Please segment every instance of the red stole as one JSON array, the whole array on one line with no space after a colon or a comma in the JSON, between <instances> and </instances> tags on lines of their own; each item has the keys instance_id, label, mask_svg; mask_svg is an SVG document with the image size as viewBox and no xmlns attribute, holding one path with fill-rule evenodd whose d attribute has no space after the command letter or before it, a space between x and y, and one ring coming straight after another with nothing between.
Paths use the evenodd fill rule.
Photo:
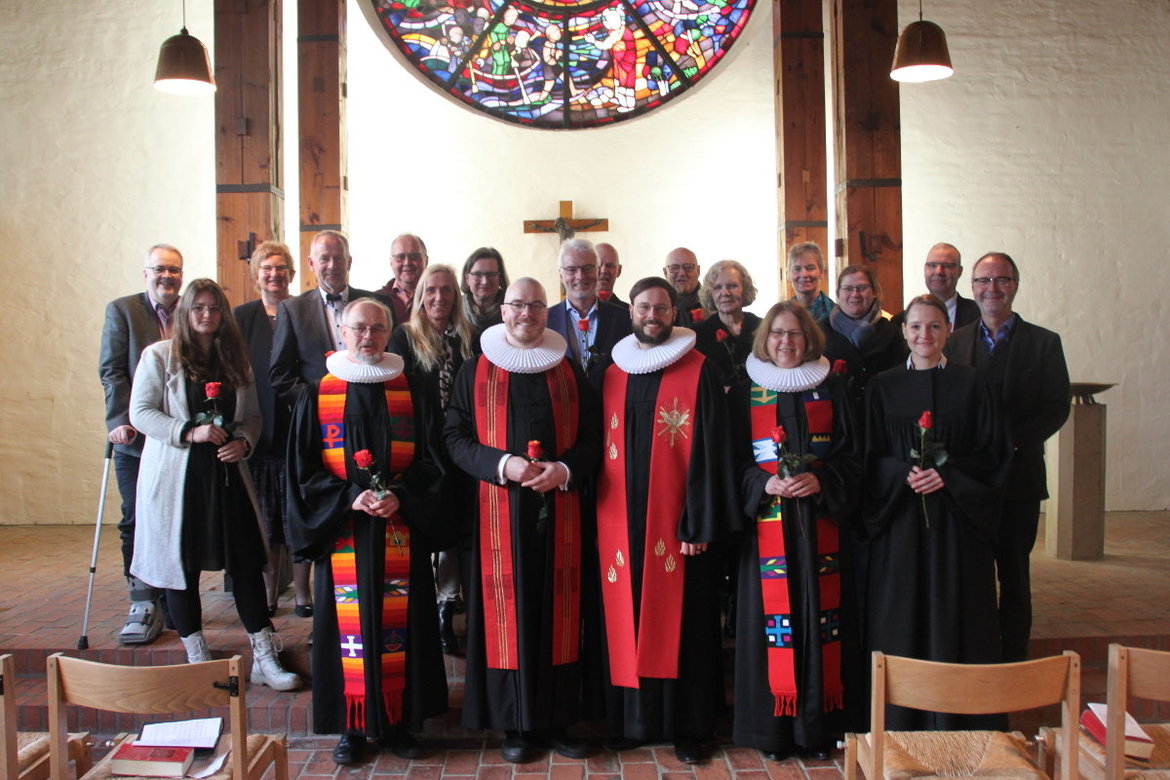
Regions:
<instances>
[{"instance_id":1,"label":"red stole","mask_svg":"<svg viewBox=\"0 0 1170 780\"><path fill-rule=\"evenodd\" d=\"M787 560L781 499L773 496L757 516L757 538L769 688L775 698L774 716L797 716L798 692L796 679L793 619L788 578L792 568ZM815 519L815 528L802 531L815 533L817 561L798 561L799 566L815 566L818 614L804 616L805 620L817 620L820 627L824 701L824 712L843 708L843 688L841 678L839 544L837 526L827 516ZM750 399L751 437L758 467L771 475L778 472L777 447L770 435L777 422L777 392L752 384ZM824 392L808 391L801 394L809 438L807 451L820 455L828 450L833 428L833 403ZM798 516L792 522L798 528L804 517Z\"/></svg>"},{"instance_id":2,"label":"red stole","mask_svg":"<svg viewBox=\"0 0 1170 780\"><path fill-rule=\"evenodd\" d=\"M598 499L598 537L604 608L612 684L624 687L639 688L639 677L677 679L683 602L685 562L679 551L678 526L685 507L685 487L693 442L700 373L705 357L693 349L663 372L656 400L655 425L649 464L628 463L625 438L628 374L615 365L606 370L603 395L606 436ZM649 478L645 546L638 626L634 617L634 597L629 560L630 545L628 519L627 468L645 469Z\"/></svg>"},{"instance_id":3,"label":"red stole","mask_svg":"<svg viewBox=\"0 0 1170 780\"><path fill-rule=\"evenodd\" d=\"M483 593L485 638L488 669L519 669L515 581L509 487L481 481L479 485L479 549ZM552 665L574 663L578 659L581 553L581 527L579 493L553 489L554 578L552 638ZM476 366L475 395L476 434L482 445L508 451L508 404L510 373L481 356ZM576 444L579 420L579 403L577 383L567 360L562 359L556 366L544 372L552 408L556 442L555 453L543 442L553 460Z\"/></svg>"},{"instance_id":4,"label":"red stole","mask_svg":"<svg viewBox=\"0 0 1170 780\"><path fill-rule=\"evenodd\" d=\"M362 633L361 607L352 521L347 518L330 558L338 623L347 731L364 731L366 723L366 665L376 659L384 706L391 724L402 722L405 680L410 563L410 530L396 512L387 522L384 543L384 569L380 610L380 637L366 637ZM328 471L340 479L348 481L345 442L346 435L344 413L348 383L328 373L321 381L318 398L318 415L322 438L322 461ZM401 475L412 463L415 449L413 407L407 380L402 374L384 383L386 401L392 435L387 461L391 481Z\"/></svg>"}]
</instances>

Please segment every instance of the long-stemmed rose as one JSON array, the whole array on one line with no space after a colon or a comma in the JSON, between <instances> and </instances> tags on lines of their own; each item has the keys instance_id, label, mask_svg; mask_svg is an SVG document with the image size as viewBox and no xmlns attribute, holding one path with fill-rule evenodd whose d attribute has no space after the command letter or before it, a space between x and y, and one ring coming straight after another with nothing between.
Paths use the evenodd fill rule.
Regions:
<instances>
[{"instance_id":1,"label":"long-stemmed rose","mask_svg":"<svg viewBox=\"0 0 1170 780\"><path fill-rule=\"evenodd\" d=\"M196 416L194 423L198 426L212 424L225 430L230 436L239 426L239 422L233 421L225 422L223 415L219 410L217 402L221 395L222 389L222 382L205 382L204 387L206 402L211 411L202 411Z\"/></svg>"},{"instance_id":2,"label":"long-stemmed rose","mask_svg":"<svg viewBox=\"0 0 1170 780\"><path fill-rule=\"evenodd\" d=\"M778 470L783 478L788 478L802 472L806 466L816 460L816 456L810 453L802 455L785 451L784 444L787 440L787 433L783 425L773 427L771 434L772 441L776 444L776 449L778 464Z\"/></svg>"},{"instance_id":3,"label":"long-stemmed rose","mask_svg":"<svg viewBox=\"0 0 1170 780\"><path fill-rule=\"evenodd\" d=\"M374 463L374 457L368 449L364 449L355 452L353 456L354 462L358 469L365 472L369 477L370 488L378 500L383 499L390 492L390 487L385 481L380 472L374 474L369 470ZM387 518L388 523L390 524L393 540L400 553L403 545L395 524L392 518Z\"/></svg>"},{"instance_id":4,"label":"long-stemmed rose","mask_svg":"<svg viewBox=\"0 0 1170 780\"><path fill-rule=\"evenodd\" d=\"M544 452L540 440L531 440L527 442L527 457L530 462L535 463L544 460ZM547 494L541 494L542 504L537 517L536 528L538 532L543 532L547 521L548 513L548 499Z\"/></svg>"},{"instance_id":5,"label":"long-stemmed rose","mask_svg":"<svg viewBox=\"0 0 1170 780\"><path fill-rule=\"evenodd\" d=\"M919 447L910 449L910 456L915 459L920 470L926 470L928 461L936 468L941 466L948 460L948 454L942 444L933 440L928 434L933 428L933 413L929 410L924 410L917 422L920 435ZM930 528L925 492L921 497L923 511L926 527Z\"/></svg>"}]
</instances>

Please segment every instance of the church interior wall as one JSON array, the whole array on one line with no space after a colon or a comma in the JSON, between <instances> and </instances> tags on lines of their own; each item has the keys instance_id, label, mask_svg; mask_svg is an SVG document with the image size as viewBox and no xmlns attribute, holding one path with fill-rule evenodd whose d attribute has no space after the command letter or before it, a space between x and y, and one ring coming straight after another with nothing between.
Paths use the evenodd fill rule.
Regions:
<instances>
[{"instance_id":1,"label":"church interior wall","mask_svg":"<svg viewBox=\"0 0 1170 780\"><path fill-rule=\"evenodd\" d=\"M1099 399L1110 404L1109 509L1162 509L1168 505L1158 446L1167 416L1157 391L1170 380L1165 341L1153 335L1165 307L1153 292L1166 286L1167 173L1169 7L1158 0L1080 0L1076 3L932 0L926 13L946 29L958 73L947 82L902 87L906 295L913 294L926 247L941 239L957 244L969 263L988 249L1005 249L1021 263L1023 280L1017 306L1026 318L1062 333L1073 379L1122 383ZM150 243L169 241L184 250L187 280L215 274L213 100L162 95L150 87L159 43L178 30L177 8L118 0L86 5L49 1L0 4L1 171L5 188L0 223L10 315L0 321L7 349L0 358L1 523L92 523L100 482L104 434L102 394L95 367L106 301L142 289L141 258ZM533 275L555 290L555 237L522 234L523 220L554 217L558 200L573 200L577 216L609 218L610 232L588 236L616 244L626 269L616 288L622 296L638 277L659 272L665 252L679 244L693 247L704 264L730 257L749 265L762 292L754 309L762 313L777 295L770 11L765 3L709 84L647 116L588 133L534 131L478 117L446 99L397 66L351 2L349 97L350 213L355 285L378 286L388 278L389 243L397 232L413 231L427 239L432 260L459 264L474 247L488 243L502 250L512 276ZM211 0L191 0L186 7L191 33L211 43ZM106 519L116 514L117 491L110 485ZM918 10L903 2L903 19Z\"/></svg>"}]
</instances>

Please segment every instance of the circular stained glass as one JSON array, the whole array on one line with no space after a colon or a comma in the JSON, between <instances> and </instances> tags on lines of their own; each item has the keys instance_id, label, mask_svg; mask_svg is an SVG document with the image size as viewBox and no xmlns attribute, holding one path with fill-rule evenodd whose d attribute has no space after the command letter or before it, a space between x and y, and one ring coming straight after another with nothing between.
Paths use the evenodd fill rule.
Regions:
<instances>
[{"instance_id":1,"label":"circular stained glass","mask_svg":"<svg viewBox=\"0 0 1170 780\"><path fill-rule=\"evenodd\" d=\"M745 26L756 0L368 0L393 44L429 81L457 100L497 118L531 126L557 129L593 127L643 114L691 88L723 58Z\"/></svg>"}]
</instances>

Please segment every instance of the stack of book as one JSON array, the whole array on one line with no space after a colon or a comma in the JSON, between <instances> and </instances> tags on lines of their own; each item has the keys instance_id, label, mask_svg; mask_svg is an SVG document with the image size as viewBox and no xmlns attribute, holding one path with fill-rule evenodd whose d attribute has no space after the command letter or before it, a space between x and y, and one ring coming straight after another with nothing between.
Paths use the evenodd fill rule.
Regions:
<instances>
[{"instance_id":1,"label":"stack of book","mask_svg":"<svg viewBox=\"0 0 1170 780\"><path fill-rule=\"evenodd\" d=\"M126 741L118 745L110 757L110 770L111 774L144 777L182 777L188 774L196 758L203 756L222 765L223 757L216 749L222 730L222 717L145 725L141 735L135 742Z\"/></svg>"}]
</instances>

